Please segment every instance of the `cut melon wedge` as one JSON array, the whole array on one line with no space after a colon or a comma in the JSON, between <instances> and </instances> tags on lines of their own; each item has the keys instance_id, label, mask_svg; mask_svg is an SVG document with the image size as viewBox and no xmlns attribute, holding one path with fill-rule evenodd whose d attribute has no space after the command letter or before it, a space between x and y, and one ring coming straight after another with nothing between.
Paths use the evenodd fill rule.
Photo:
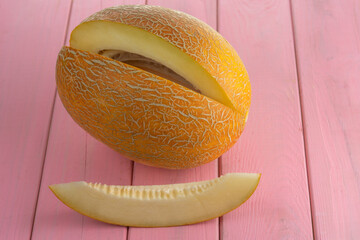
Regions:
<instances>
[{"instance_id":1,"label":"cut melon wedge","mask_svg":"<svg viewBox=\"0 0 360 240\"><path fill-rule=\"evenodd\" d=\"M71 34L70 44L72 48L91 52L96 54L103 52L117 52L116 50L124 51L148 58L162 64L176 73L188 81L204 95L217 101L233 109L235 108L224 90L214 78L196 61L176 46L153 34L137 27L131 26L117 22L103 21L92 21L81 24L75 28ZM112 57L111 55L103 54L104 56Z\"/></svg>"},{"instance_id":2,"label":"cut melon wedge","mask_svg":"<svg viewBox=\"0 0 360 240\"><path fill-rule=\"evenodd\" d=\"M74 210L82 214L101 221L113 224L128 226L143 227L156 227L173 226L191 224L200 222L218 217L234 209L243 203L253 194L260 180L260 174L250 173L231 173L209 181L196 182L181 184L144 186L110 186L101 184L81 182L74 182L62 184L57 184L49 186L55 195L65 204Z\"/></svg>"}]
</instances>

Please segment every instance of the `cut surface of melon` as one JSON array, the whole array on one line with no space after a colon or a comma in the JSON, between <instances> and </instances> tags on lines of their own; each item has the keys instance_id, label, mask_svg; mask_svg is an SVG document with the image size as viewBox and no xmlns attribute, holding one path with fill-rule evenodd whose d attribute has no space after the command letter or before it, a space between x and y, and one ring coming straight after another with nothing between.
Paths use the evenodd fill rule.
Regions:
<instances>
[{"instance_id":1,"label":"cut surface of melon","mask_svg":"<svg viewBox=\"0 0 360 240\"><path fill-rule=\"evenodd\" d=\"M57 184L49 186L55 195L65 204L76 211L82 214L101 221L113 224L128 226L143 227L158 227L183 225L196 223L218 217L234 209L239 206L251 196L255 190L260 180L260 174L250 173L231 173L212 180L207 181L167 185L135 186L118 186L88 183L82 181L62 184Z\"/></svg>"},{"instance_id":2,"label":"cut surface of melon","mask_svg":"<svg viewBox=\"0 0 360 240\"><path fill-rule=\"evenodd\" d=\"M108 50L118 50L139 55L152 60L165 66L186 80L204 95L221 103L235 110L234 106L224 90L214 78L198 63L188 55L175 46L159 37L151 33L139 28L116 22L104 21L92 21L81 24L74 29L71 35L70 46L77 49L87 51L98 54Z\"/></svg>"},{"instance_id":3,"label":"cut surface of melon","mask_svg":"<svg viewBox=\"0 0 360 240\"><path fill-rule=\"evenodd\" d=\"M195 87L189 82L181 76L176 73L162 64L157 62L152 59L136 54L127 52L120 50L101 50L99 54L113 59L135 67L139 68L176 83L183 86L196 92L201 93L200 90Z\"/></svg>"}]
</instances>

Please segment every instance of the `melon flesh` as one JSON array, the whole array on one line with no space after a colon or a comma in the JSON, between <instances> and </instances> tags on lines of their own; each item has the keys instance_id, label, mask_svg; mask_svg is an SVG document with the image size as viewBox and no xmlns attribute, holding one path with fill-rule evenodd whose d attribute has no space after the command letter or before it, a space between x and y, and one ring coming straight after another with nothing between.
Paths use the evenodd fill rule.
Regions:
<instances>
[{"instance_id":1,"label":"melon flesh","mask_svg":"<svg viewBox=\"0 0 360 240\"><path fill-rule=\"evenodd\" d=\"M161 38L151 33L139 28L117 22L103 21L89 21L81 24L74 29L71 35L70 46L76 49L87 51L98 54L108 50L118 50L139 55L165 66L187 81L204 95L225 105L233 109L235 108L225 91L213 77L198 63L195 60L175 46Z\"/></svg>"},{"instance_id":2,"label":"melon flesh","mask_svg":"<svg viewBox=\"0 0 360 240\"><path fill-rule=\"evenodd\" d=\"M158 227L183 225L195 223L215 218L220 216L234 209L239 206L251 196L255 190L259 182L260 174L246 173L231 173L209 181L196 182L181 184L144 186L118 186L88 183L84 181L53 185L49 186L55 195L65 204L79 213L104 222L120 225L142 227Z\"/></svg>"},{"instance_id":3,"label":"melon flesh","mask_svg":"<svg viewBox=\"0 0 360 240\"><path fill-rule=\"evenodd\" d=\"M99 54L113 59L135 67L139 68L156 75L176 83L183 86L196 92L201 93L199 89L198 89L185 79L171 69L167 67L160 63L159 63L152 59L136 54L120 50L101 50Z\"/></svg>"}]
</instances>

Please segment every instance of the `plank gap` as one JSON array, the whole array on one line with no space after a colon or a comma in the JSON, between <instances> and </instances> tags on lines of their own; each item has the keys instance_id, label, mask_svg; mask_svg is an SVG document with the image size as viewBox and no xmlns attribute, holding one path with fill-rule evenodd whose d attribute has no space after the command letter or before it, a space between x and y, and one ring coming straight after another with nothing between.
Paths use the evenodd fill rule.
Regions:
<instances>
[{"instance_id":1,"label":"plank gap","mask_svg":"<svg viewBox=\"0 0 360 240\"><path fill-rule=\"evenodd\" d=\"M133 185L134 179L134 162L135 161L131 160L131 172L130 185ZM129 238L130 228L128 225L126 228L126 240L127 240L131 239Z\"/></svg>"},{"instance_id":2,"label":"plank gap","mask_svg":"<svg viewBox=\"0 0 360 240\"><path fill-rule=\"evenodd\" d=\"M44 149L42 162L40 176L37 192L37 196L36 199L34 212L32 222L31 230L30 235L30 239L32 239L32 237L34 226L36 215L39 198L39 197L41 186L43 175L44 168L48 144L50 133L52 122L55 105L56 99L56 88L55 90L53 99L52 103L53 102L51 110L49 122L47 132L46 140L46 144Z\"/></svg>"},{"instance_id":3,"label":"plank gap","mask_svg":"<svg viewBox=\"0 0 360 240\"><path fill-rule=\"evenodd\" d=\"M30 239L32 239L33 234L34 226L37 210L40 192L41 187L42 183L44 169L48 146L49 145L49 141L50 133L53 121L54 111L56 102L57 90L56 86L54 92L53 97L52 106L50 114L48 128L47 130L46 143L43 154L42 164L41 169L39 182L37 191L37 195L36 199L34 212L33 216L31 229L30 234ZM65 32L65 37L63 41L65 45L65 43L69 26L70 19L72 7L73 5L73 1L71 0L71 2L67 19L67 22Z\"/></svg>"},{"instance_id":4,"label":"plank gap","mask_svg":"<svg viewBox=\"0 0 360 240\"><path fill-rule=\"evenodd\" d=\"M215 28L218 33L219 31L219 0L216 0L215 3L215 10L216 14L215 21ZM222 238L222 230L221 226L222 222L222 216L221 216L219 217L218 218L218 239L221 240ZM222 156L221 156L217 159L218 176L219 178L222 174Z\"/></svg>"},{"instance_id":5,"label":"plank gap","mask_svg":"<svg viewBox=\"0 0 360 240\"><path fill-rule=\"evenodd\" d=\"M223 217L221 216L219 217L218 218L218 239L220 240L224 239L222 237L222 229ZM222 174L222 157L221 155L218 159L218 176L219 178Z\"/></svg>"},{"instance_id":6,"label":"plank gap","mask_svg":"<svg viewBox=\"0 0 360 240\"><path fill-rule=\"evenodd\" d=\"M313 239L315 239L315 227L316 225L315 220L313 214L314 213L313 208L312 191L310 178L311 178L309 173L310 171L310 166L308 162L309 161L307 148L307 144L305 132L305 126L303 117L304 115L302 90L301 88L299 70L299 65L297 49L296 44L295 30L295 26L293 14L293 9L292 0L289 0L290 14L291 24L291 28L293 40L293 44L294 50L296 73L298 88L298 93L300 109L300 118L302 127L303 143L305 159L306 174L309 197L310 212L311 216L312 231Z\"/></svg>"},{"instance_id":7,"label":"plank gap","mask_svg":"<svg viewBox=\"0 0 360 240\"><path fill-rule=\"evenodd\" d=\"M218 176L219 178L222 174L222 157L221 155L218 159Z\"/></svg>"},{"instance_id":8,"label":"plank gap","mask_svg":"<svg viewBox=\"0 0 360 240\"><path fill-rule=\"evenodd\" d=\"M71 19L73 6L74 5L74 1L73 0L69 0L71 1L70 8L67 21L66 30L64 38L64 45L66 45L66 41L68 38L69 31Z\"/></svg>"},{"instance_id":9,"label":"plank gap","mask_svg":"<svg viewBox=\"0 0 360 240\"><path fill-rule=\"evenodd\" d=\"M86 131L85 136L85 144L84 159L84 172L83 176L84 174L84 179L88 180L87 179L86 173L87 167L87 148L88 150L87 146L88 138L88 134Z\"/></svg>"},{"instance_id":10,"label":"plank gap","mask_svg":"<svg viewBox=\"0 0 360 240\"><path fill-rule=\"evenodd\" d=\"M218 23L219 19L219 0L214 1L217 3L215 3L216 7L215 6L216 10L216 25L215 28L216 26L216 31L219 32L218 25L219 27L219 21Z\"/></svg>"}]
</instances>

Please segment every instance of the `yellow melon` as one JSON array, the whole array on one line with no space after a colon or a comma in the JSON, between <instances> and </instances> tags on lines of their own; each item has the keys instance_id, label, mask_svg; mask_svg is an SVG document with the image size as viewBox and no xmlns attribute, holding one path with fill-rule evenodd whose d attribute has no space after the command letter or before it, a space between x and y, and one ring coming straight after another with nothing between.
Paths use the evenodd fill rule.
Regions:
<instances>
[{"instance_id":1,"label":"yellow melon","mask_svg":"<svg viewBox=\"0 0 360 240\"><path fill-rule=\"evenodd\" d=\"M92 15L75 28L71 34L70 47L63 47L59 54L56 69L56 76L59 95L65 107L74 120L93 136L129 158L147 165L174 169L195 167L216 159L236 142L244 128L250 105L250 85L245 67L231 45L218 33L200 20L181 12L154 6L120 6L106 9Z\"/></svg>"},{"instance_id":2,"label":"yellow melon","mask_svg":"<svg viewBox=\"0 0 360 240\"><path fill-rule=\"evenodd\" d=\"M168 185L138 186L111 186L82 182L76 182L61 184L51 185L50 188L57 197L66 205L80 213L98 220L109 223L128 226L145 227L157 227L182 225L195 223L215 218L224 214L234 209L239 206L251 196L255 190L259 182L260 174L240 173L232 173L207 181Z\"/></svg>"}]
</instances>

